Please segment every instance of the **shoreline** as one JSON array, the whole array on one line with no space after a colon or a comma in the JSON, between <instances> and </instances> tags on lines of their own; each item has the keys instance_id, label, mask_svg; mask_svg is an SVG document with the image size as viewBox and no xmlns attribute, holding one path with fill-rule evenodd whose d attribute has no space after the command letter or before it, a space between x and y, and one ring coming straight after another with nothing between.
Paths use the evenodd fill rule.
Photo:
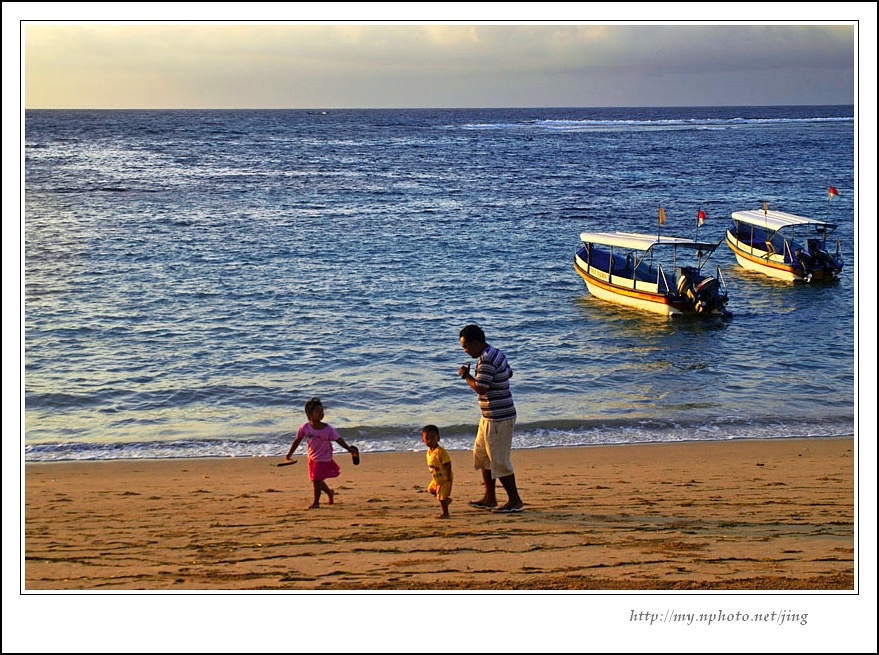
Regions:
<instances>
[{"instance_id":1,"label":"shoreline","mask_svg":"<svg viewBox=\"0 0 879 655\"><path fill-rule=\"evenodd\" d=\"M841 434L827 435L799 435L764 437L727 437L715 439L679 439L672 441L650 441L603 443L586 443L536 446L525 448L514 448L513 452L525 452L545 450L572 450L598 448L609 448L635 446L676 445L743 442L804 441L836 439L854 439L854 432ZM208 455L137 457L89 459L23 460L23 465L42 464L65 464L115 462L209 460L260 459L270 460L275 459L276 455L220 455L210 454ZM361 449L365 455L388 455L417 453L421 450L386 450L370 451ZM470 447L453 448L447 444L445 449L451 452L472 452ZM350 437L343 434L343 437L360 445L357 437ZM471 431L475 434L478 426L474 425ZM337 452L334 454L344 456L345 452ZM304 456L304 450L296 454ZM467 437L472 442L472 434ZM287 442L281 442L282 447Z\"/></svg>"},{"instance_id":2,"label":"shoreline","mask_svg":"<svg viewBox=\"0 0 879 655\"><path fill-rule=\"evenodd\" d=\"M307 511L312 494L304 454L296 457L299 465L277 468L278 457L42 462L25 463L23 590L277 591L750 590L855 590L855 442L853 437L711 440L707 441L513 450L513 463L526 510L522 514L501 515L468 507L467 500L480 497L481 487L468 451L451 451L455 476L449 520L436 520L439 503L425 492L429 481L424 452L362 453L361 466L353 466L346 453L335 454L343 473L329 484L337 491L335 505Z\"/></svg>"}]
</instances>

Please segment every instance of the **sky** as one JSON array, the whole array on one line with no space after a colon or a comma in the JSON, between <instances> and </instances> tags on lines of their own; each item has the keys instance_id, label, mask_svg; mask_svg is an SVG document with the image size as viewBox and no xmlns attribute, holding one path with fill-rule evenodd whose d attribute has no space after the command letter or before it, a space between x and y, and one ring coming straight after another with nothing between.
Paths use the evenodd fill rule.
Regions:
<instances>
[{"instance_id":1,"label":"sky","mask_svg":"<svg viewBox=\"0 0 879 655\"><path fill-rule=\"evenodd\" d=\"M24 108L327 108L511 107L856 104L858 21L793 24L696 23L520 22L513 24L411 22L406 24L322 22L286 23L243 23L46 21L33 12L21 22Z\"/></svg>"}]
</instances>

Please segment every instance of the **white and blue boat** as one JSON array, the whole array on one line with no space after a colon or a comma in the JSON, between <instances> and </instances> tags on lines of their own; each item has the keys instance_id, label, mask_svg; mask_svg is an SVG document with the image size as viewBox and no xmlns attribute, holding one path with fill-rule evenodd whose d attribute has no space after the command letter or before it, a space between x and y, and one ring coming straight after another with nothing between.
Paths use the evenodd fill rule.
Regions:
<instances>
[{"instance_id":1,"label":"white and blue boat","mask_svg":"<svg viewBox=\"0 0 879 655\"><path fill-rule=\"evenodd\" d=\"M834 253L828 251L827 238L838 226L828 222L770 209L732 212L733 225L727 229L726 242L735 255L739 265L746 269L777 279L792 282L808 282L835 279L842 271L844 263L838 239Z\"/></svg>"},{"instance_id":2,"label":"white and blue boat","mask_svg":"<svg viewBox=\"0 0 879 655\"><path fill-rule=\"evenodd\" d=\"M715 243L678 237L622 232L585 232L580 235L582 245L575 254L575 270L584 280L592 296L611 302L668 316L730 317L731 313L726 309L728 294L721 270L717 267L713 276L705 274L702 269L722 241Z\"/></svg>"}]
</instances>

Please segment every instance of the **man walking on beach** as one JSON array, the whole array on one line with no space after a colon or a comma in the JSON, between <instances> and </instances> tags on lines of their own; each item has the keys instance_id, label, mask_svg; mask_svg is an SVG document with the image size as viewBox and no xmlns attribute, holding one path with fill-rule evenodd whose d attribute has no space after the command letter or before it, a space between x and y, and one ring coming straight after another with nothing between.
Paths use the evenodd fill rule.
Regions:
<instances>
[{"instance_id":1,"label":"man walking on beach","mask_svg":"<svg viewBox=\"0 0 879 655\"><path fill-rule=\"evenodd\" d=\"M471 324L464 327L459 334L461 345L470 357L477 358L476 375L470 375L470 364L460 367L459 374L477 394L482 415L473 449L475 467L481 471L485 488L484 498L468 503L473 507L491 509L499 513L511 513L522 512L524 504L518 493L511 458L512 436L516 418L516 412L509 384L512 371L503 352L486 343L484 332L479 326ZM508 495L508 503L498 508L495 490L495 482L498 478Z\"/></svg>"}]
</instances>

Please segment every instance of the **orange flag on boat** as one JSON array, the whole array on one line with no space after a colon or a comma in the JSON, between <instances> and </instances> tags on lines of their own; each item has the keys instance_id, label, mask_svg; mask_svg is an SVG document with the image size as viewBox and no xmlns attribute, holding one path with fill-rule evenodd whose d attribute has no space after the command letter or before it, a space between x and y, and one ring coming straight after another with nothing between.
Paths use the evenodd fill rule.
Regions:
<instances>
[{"instance_id":1,"label":"orange flag on boat","mask_svg":"<svg viewBox=\"0 0 879 655\"><path fill-rule=\"evenodd\" d=\"M659 225L661 226L664 224L665 220L665 214L664 210L660 205L659 210Z\"/></svg>"},{"instance_id":2,"label":"orange flag on boat","mask_svg":"<svg viewBox=\"0 0 879 655\"><path fill-rule=\"evenodd\" d=\"M704 223L706 217L704 211L700 209L698 213L698 225L701 227Z\"/></svg>"},{"instance_id":3,"label":"orange flag on boat","mask_svg":"<svg viewBox=\"0 0 879 655\"><path fill-rule=\"evenodd\" d=\"M828 200L832 199L834 196L838 196L839 195L837 190L832 186L830 186L829 189L828 196Z\"/></svg>"}]
</instances>

